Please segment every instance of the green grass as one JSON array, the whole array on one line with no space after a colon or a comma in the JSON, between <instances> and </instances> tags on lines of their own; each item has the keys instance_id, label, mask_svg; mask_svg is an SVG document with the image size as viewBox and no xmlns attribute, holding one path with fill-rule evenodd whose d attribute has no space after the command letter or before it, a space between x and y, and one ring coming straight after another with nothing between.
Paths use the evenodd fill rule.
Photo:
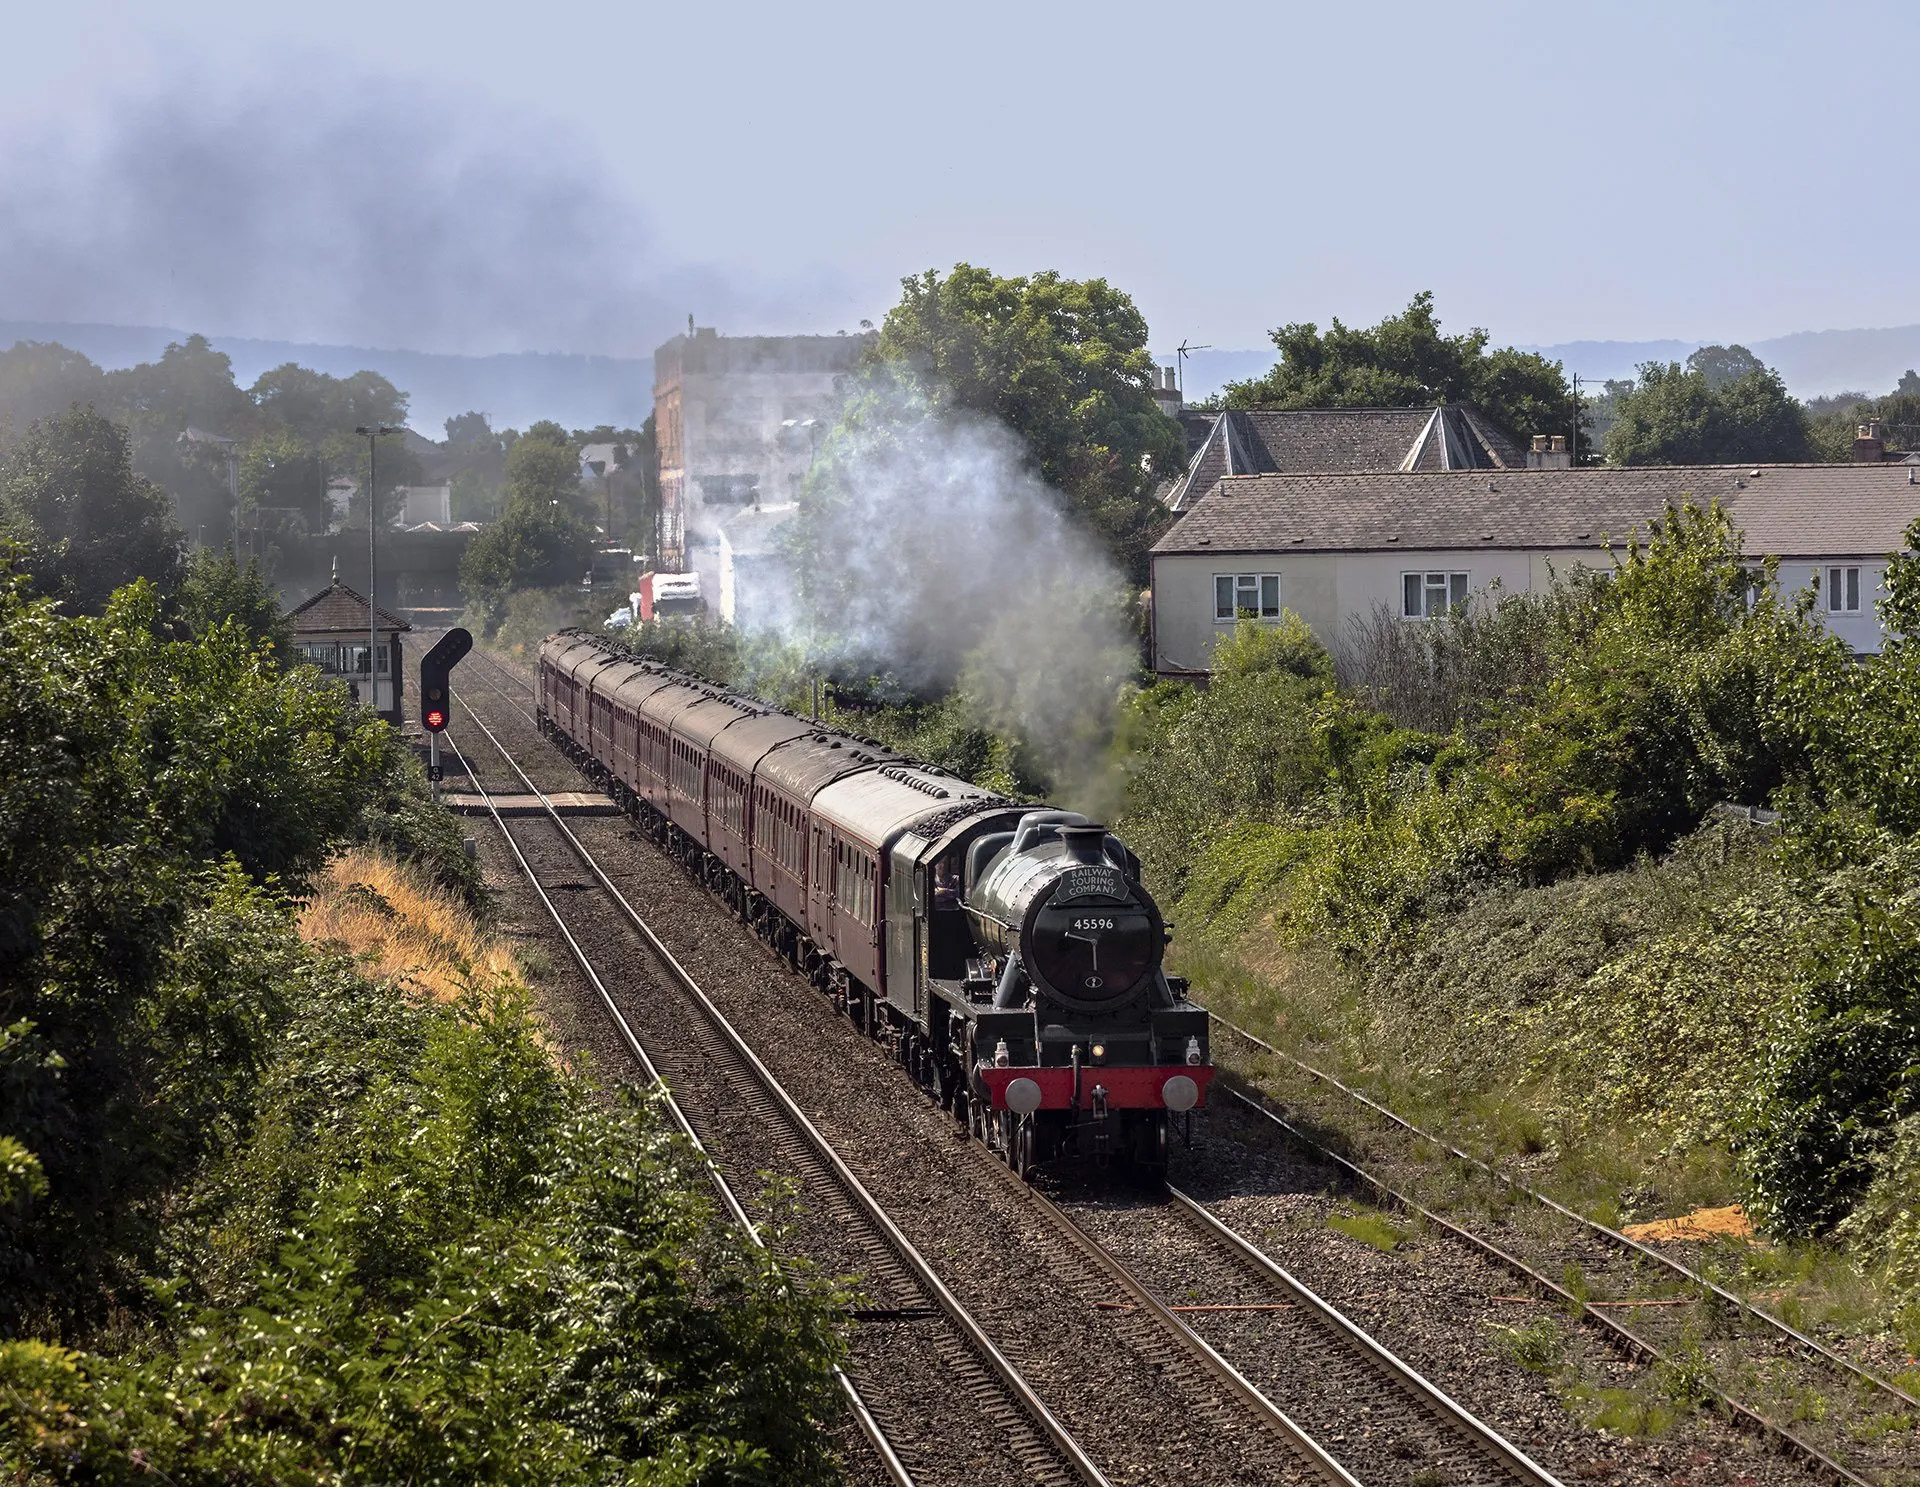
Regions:
<instances>
[{"instance_id":1,"label":"green grass","mask_svg":"<svg viewBox=\"0 0 1920 1487\"><path fill-rule=\"evenodd\" d=\"M1550 1318L1543 1317L1518 1327L1501 1327L1496 1329L1496 1337L1502 1351L1519 1366L1529 1372L1542 1375L1555 1374L1564 1366L1567 1340L1566 1334L1560 1325Z\"/></svg>"},{"instance_id":2,"label":"green grass","mask_svg":"<svg viewBox=\"0 0 1920 1487\"><path fill-rule=\"evenodd\" d=\"M1326 1221L1327 1227L1384 1253L1394 1252L1409 1236L1410 1231L1391 1222L1375 1209L1329 1213Z\"/></svg>"},{"instance_id":3,"label":"green grass","mask_svg":"<svg viewBox=\"0 0 1920 1487\"><path fill-rule=\"evenodd\" d=\"M1598 1387L1580 1384L1570 1393L1566 1401L1569 1409L1588 1426L1628 1438L1650 1438L1664 1435L1678 1422L1681 1413L1670 1400L1641 1389Z\"/></svg>"}]
</instances>

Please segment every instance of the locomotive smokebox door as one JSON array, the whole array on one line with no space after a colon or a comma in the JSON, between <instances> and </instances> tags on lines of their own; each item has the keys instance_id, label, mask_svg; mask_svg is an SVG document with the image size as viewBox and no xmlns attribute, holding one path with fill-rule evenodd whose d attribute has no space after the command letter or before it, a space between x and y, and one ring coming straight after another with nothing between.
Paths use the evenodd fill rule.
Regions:
<instances>
[{"instance_id":1,"label":"locomotive smokebox door","mask_svg":"<svg viewBox=\"0 0 1920 1487\"><path fill-rule=\"evenodd\" d=\"M1136 902L1122 873L1109 865L1076 867L1063 875L1054 893L1035 917L1029 951L1031 968L1058 994L1105 1003L1134 989L1153 970L1159 938L1148 912Z\"/></svg>"}]
</instances>

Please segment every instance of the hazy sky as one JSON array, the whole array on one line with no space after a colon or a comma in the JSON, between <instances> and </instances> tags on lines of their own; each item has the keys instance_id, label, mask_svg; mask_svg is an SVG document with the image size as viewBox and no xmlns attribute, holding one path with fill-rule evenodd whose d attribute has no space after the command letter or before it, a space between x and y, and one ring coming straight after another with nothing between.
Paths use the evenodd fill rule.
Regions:
<instances>
[{"instance_id":1,"label":"hazy sky","mask_svg":"<svg viewBox=\"0 0 1920 1487\"><path fill-rule=\"evenodd\" d=\"M0 318L131 320L241 334L463 350L645 351L691 312L727 331L834 330L883 313L904 273L965 259L1000 270L1104 275L1136 296L1162 349L1179 340L1254 347L1269 326L1293 319L1372 321L1430 286L1449 325L1486 324L1502 342L1665 337L1754 340L1794 330L1920 322L1920 206L1900 170L1917 105L1902 63L1920 37L1913 4L1234 4L683 5L332 0L326 5L0 1Z\"/></svg>"}]
</instances>

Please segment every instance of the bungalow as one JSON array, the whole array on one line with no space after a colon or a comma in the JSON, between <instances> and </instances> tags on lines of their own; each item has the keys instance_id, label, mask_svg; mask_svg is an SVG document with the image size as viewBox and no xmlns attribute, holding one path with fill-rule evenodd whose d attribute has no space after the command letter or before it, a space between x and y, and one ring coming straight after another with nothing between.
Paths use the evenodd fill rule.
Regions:
<instances>
[{"instance_id":1,"label":"bungalow","mask_svg":"<svg viewBox=\"0 0 1920 1487\"><path fill-rule=\"evenodd\" d=\"M1813 589L1823 622L1858 654L1877 653L1884 637L1876 606L1889 554L1905 549L1905 531L1920 515L1920 465L1886 464L1659 467L1516 468L1341 474L1273 474L1224 477L1157 543L1151 553L1154 667L1163 676L1200 678L1209 672L1214 644L1242 617L1272 622L1286 609L1298 614L1329 648L1338 650L1357 624L1382 610L1408 623L1430 622L1496 583L1508 592L1538 590L1575 565L1611 566L1609 551L1646 532L1669 505L1718 500L1741 532L1749 556L1778 558L1782 591Z\"/></svg>"}]
</instances>

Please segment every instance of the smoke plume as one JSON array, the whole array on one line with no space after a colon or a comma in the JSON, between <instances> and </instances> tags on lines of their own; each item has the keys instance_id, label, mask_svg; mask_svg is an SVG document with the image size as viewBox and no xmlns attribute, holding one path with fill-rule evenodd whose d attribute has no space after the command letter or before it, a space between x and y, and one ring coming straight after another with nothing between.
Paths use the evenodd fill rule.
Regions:
<instances>
[{"instance_id":1,"label":"smoke plume","mask_svg":"<svg viewBox=\"0 0 1920 1487\"><path fill-rule=\"evenodd\" d=\"M1120 688L1133 671L1138 650L1127 629L1125 583L1104 550L1075 520L1064 497L1033 474L1022 442L1004 426L971 414L938 413L912 381L883 372L870 379L826 449L794 522L799 594L786 612L792 640L828 664L891 676L924 693L959 684L987 722L1024 738L1067 790L1083 788L1098 764Z\"/></svg>"},{"instance_id":2,"label":"smoke plume","mask_svg":"<svg viewBox=\"0 0 1920 1487\"><path fill-rule=\"evenodd\" d=\"M176 327L232 335L469 353L546 350L645 356L696 308L704 320L774 318L778 298L819 299L819 284L745 294L709 270L664 261L640 212L588 148L541 122L454 98L418 81L345 76L296 59L237 87L209 77L180 76L160 90L115 99L97 120L84 109L38 140L11 139L0 168L0 316Z\"/></svg>"}]
</instances>

